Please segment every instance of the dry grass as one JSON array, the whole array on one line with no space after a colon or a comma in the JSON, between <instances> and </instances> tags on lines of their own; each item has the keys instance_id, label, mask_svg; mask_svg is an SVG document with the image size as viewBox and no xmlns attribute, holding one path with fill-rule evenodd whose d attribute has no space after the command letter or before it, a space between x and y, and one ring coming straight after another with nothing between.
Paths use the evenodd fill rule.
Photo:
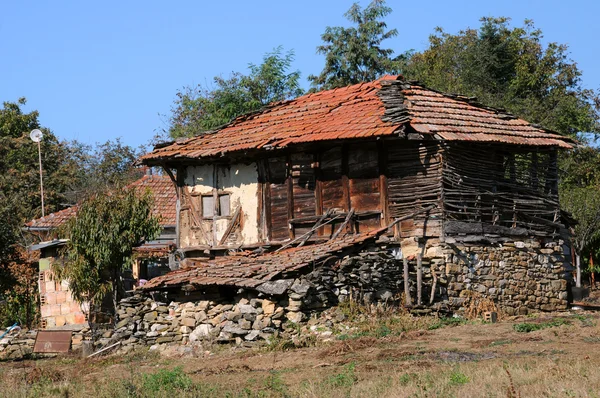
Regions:
<instances>
[{"instance_id":1,"label":"dry grass","mask_svg":"<svg viewBox=\"0 0 600 398\"><path fill-rule=\"evenodd\" d=\"M139 352L129 355L82 361L74 358L16 362L0 364L0 396L21 397L225 397L529 397L600 397L600 357L592 354L600 340L600 331L597 314L528 317L489 324L477 322L429 330L425 320L422 328L384 337L366 336L336 341L327 345L285 351L245 350L223 349L211 356L200 358L170 358ZM541 322L556 325L524 334L514 330L513 325L525 322ZM393 325L389 319L384 317L384 324ZM569 322L555 322L558 318Z\"/></svg>"}]
</instances>

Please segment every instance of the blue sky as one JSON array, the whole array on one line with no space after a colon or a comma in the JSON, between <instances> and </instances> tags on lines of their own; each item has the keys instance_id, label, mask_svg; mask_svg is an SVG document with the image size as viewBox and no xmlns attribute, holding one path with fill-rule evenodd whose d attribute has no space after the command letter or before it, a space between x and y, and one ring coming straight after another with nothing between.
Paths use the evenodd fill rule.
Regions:
<instances>
[{"instance_id":1,"label":"blue sky","mask_svg":"<svg viewBox=\"0 0 600 398\"><path fill-rule=\"evenodd\" d=\"M316 54L315 49L326 26L348 25L343 15L353 1L306 0L302 1L151 1L119 1L3 0L0 10L0 101L15 101L24 95L28 100L26 110L38 109L40 121L62 139L75 139L91 144L121 137L126 144L135 146L148 143L156 130L166 126L159 114L168 114L177 90L183 86L210 82L213 76L234 71L246 72L248 63L260 63L263 54L280 45L296 52L294 67L302 72L303 84L307 88L306 75L319 73L323 65L323 57ZM568 44L572 57L583 71L584 85L588 88L600 88L600 42L597 38L597 17L600 13L600 2L588 0L556 1L527 0L517 1L387 1L394 11L386 19L389 27L398 28L399 36L386 43L398 53L408 49L426 49L428 37L437 25L452 33L468 27L477 27L481 16L508 16L519 26L525 18L531 18L544 33L545 40ZM359 2L366 7L368 1Z\"/></svg>"}]
</instances>

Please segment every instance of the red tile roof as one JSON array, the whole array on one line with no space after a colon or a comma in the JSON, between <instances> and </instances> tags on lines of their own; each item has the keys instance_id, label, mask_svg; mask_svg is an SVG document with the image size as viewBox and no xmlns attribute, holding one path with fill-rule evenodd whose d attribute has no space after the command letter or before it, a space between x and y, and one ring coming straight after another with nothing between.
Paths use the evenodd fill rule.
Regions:
<instances>
[{"instance_id":1,"label":"red tile roof","mask_svg":"<svg viewBox=\"0 0 600 398\"><path fill-rule=\"evenodd\" d=\"M471 103L458 97L439 93L415 83L409 83L397 76L387 76L376 81L305 95L293 100L270 104L264 111L239 117L226 126L211 133L183 140L158 148L140 158L141 163L157 164L164 160L182 160L221 156L227 153L264 149L282 148L290 145L318 141L361 138L394 135L406 122L420 133L444 140L451 140L512 143L522 145L571 147L567 138L534 126L523 120L510 116L504 112ZM406 118L398 122L381 120L386 111L385 100L379 95L383 86L398 84L397 97L407 109Z\"/></svg>"},{"instance_id":2,"label":"red tile roof","mask_svg":"<svg viewBox=\"0 0 600 398\"><path fill-rule=\"evenodd\" d=\"M471 104L466 100L462 100L417 86L413 85L408 89L403 90L408 110L411 117L410 124L417 132L424 134L434 134L447 141L466 141L497 142L538 146L556 146L568 148L572 146L566 142L570 140L555 133L549 132L499 110Z\"/></svg>"},{"instance_id":3,"label":"red tile roof","mask_svg":"<svg viewBox=\"0 0 600 398\"><path fill-rule=\"evenodd\" d=\"M350 235L323 243L287 249L277 253L229 255L206 261L190 259L186 259L182 261L183 268L152 279L141 288L147 290L156 290L179 287L190 284L198 286L219 285L254 288L268 281L285 278L307 267L324 260L335 254L360 245L370 240L373 241L388 228L381 229L360 235Z\"/></svg>"},{"instance_id":4,"label":"red tile roof","mask_svg":"<svg viewBox=\"0 0 600 398\"><path fill-rule=\"evenodd\" d=\"M154 175L144 175L142 178L130 184L128 187L133 187L139 191L143 191L149 189L154 200L153 207L153 215L161 217L161 226L175 226L176 222L176 202L177 200L176 191L173 183L168 176Z\"/></svg>"},{"instance_id":5,"label":"red tile roof","mask_svg":"<svg viewBox=\"0 0 600 398\"><path fill-rule=\"evenodd\" d=\"M152 175L145 175L141 178L127 186L132 187L142 192L149 188L154 199L153 214L161 217L161 225L164 227L176 225L176 192L173 184L168 176ZM33 230L38 229L53 229L62 225L77 213L78 206L76 205L71 207L55 212L43 217L29 221L25 226Z\"/></svg>"},{"instance_id":6,"label":"red tile roof","mask_svg":"<svg viewBox=\"0 0 600 398\"><path fill-rule=\"evenodd\" d=\"M72 217L76 215L78 207L77 205L55 212L40 218L32 220L25 224L29 228L34 230L37 229L52 229L56 228L60 226L66 222Z\"/></svg>"}]
</instances>

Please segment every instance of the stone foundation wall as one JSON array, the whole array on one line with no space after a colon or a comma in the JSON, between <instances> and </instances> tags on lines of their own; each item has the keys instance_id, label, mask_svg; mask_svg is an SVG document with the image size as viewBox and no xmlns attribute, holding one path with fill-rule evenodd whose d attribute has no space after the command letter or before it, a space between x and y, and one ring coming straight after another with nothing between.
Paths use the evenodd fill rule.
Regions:
<instances>
[{"instance_id":1,"label":"stone foundation wall","mask_svg":"<svg viewBox=\"0 0 600 398\"><path fill-rule=\"evenodd\" d=\"M398 245L381 243L364 248L359 253L341 258L334 258L306 274L261 285L258 291L239 289L207 288L201 291L149 297L138 295L123 300L118 311L118 322L114 331L105 334L101 346L120 340L126 349L139 345L156 348L173 344L211 344L216 342L246 344L266 340L284 330L288 322L295 323L304 322L316 317L322 311L351 298L365 304L401 305L403 289L403 262ZM551 311L565 309L567 305L567 282L564 277L569 264L564 242L541 242L534 240L491 244L474 244L440 243L436 250L428 249L426 253L429 257L423 258L423 307L428 306L433 285L432 269L437 279L432 310L443 311L460 311L467 298L472 295L492 299L502 311L508 314L525 314L533 310ZM416 298L416 259L412 256L409 260L411 296L414 304Z\"/></svg>"},{"instance_id":2,"label":"stone foundation wall","mask_svg":"<svg viewBox=\"0 0 600 398\"><path fill-rule=\"evenodd\" d=\"M525 314L532 310L553 311L566 309L568 304L568 273L571 269L569 247L562 241L541 243L535 240L505 242L493 245L469 244L446 244L443 249L445 266L444 271L448 278L447 295L450 302L454 307L459 307L471 291L494 300L502 311L510 315Z\"/></svg>"}]
</instances>

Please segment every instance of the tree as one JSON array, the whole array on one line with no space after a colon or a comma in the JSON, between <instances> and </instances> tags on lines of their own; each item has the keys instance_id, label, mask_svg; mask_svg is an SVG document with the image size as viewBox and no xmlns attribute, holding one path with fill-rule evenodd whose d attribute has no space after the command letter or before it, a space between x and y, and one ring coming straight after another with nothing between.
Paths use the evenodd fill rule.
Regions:
<instances>
[{"instance_id":1,"label":"tree","mask_svg":"<svg viewBox=\"0 0 600 398\"><path fill-rule=\"evenodd\" d=\"M560 189L561 206L571 214L579 222L574 227L572 242L575 249L577 272L577 287L581 285L581 257L589 253L591 259L592 254L600 255L600 194L600 150L594 147L584 146L575 149L567 156L562 157L560 163L561 180ZM598 270L587 268L592 273Z\"/></svg>"},{"instance_id":2,"label":"tree","mask_svg":"<svg viewBox=\"0 0 600 398\"><path fill-rule=\"evenodd\" d=\"M144 171L134 166L136 159L146 152L145 146L134 148L122 142L120 138L102 143L96 143L94 147L73 140L68 144L70 155L79 166L79 172L65 195L71 204L75 204L96 193L105 191L118 186L124 186L138 179L143 175Z\"/></svg>"},{"instance_id":3,"label":"tree","mask_svg":"<svg viewBox=\"0 0 600 398\"><path fill-rule=\"evenodd\" d=\"M456 34L449 34L439 27L429 39L430 45L424 52L413 54L403 71L406 78L415 79L432 88L445 92L476 96L482 104L506 109L524 119L565 135L575 137L579 132L600 134L600 97L597 91L582 88L581 72L575 62L569 58L567 45L552 42L546 45L542 43L542 31L536 28L531 20L525 20L523 27L509 27L509 18L482 18L480 28L463 30Z\"/></svg>"},{"instance_id":4,"label":"tree","mask_svg":"<svg viewBox=\"0 0 600 398\"><path fill-rule=\"evenodd\" d=\"M240 115L258 110L272 102L285 100L297 97L303 93L299 85L300 71L289 71L295 55L292 50L284 54L281 46L264 55L263 62L259 65L249 64L249 75L244 75L238 72L232 73L228 79L218 76L213 79L215 87L210 89L201 85L194 87L185 87L176 93L176 99L172 107L169 122L168 134L171 138L190 137L224 125Z\"/></svg>"},{"instance_id":5,"label":"tree","mask_svg":"<svg viewBox=\"0 0 600 398\"><path fill-rule=\"evenodd\" d=\"M482 18L479 29L467 29L451 35L439 27L429 39L430 46L423 52L414 54L408 61L403 71L406 78L415 79L432 88L442 91L477 97L482 104L505 109L518 116L549 129L571 137L579 137L585 143L584 134L589 133L593 136L600 134L600 94L596 91L583 88L582 75L575 62L569 58L568 46L552 42L544 46L542 31L536 28L531 20L526 20L522 27L510 27L508 18ZM597 193L600 187L600 157L596 148L586 146L559 155L560 181L559 191L562 207L573 215L579 224L574 228L573 242L578 266L582 254L597 252L600 247L600 204Z\"/></svg>"},{"instance_id":6,"label":"tree","mask_svg":"<svg viewBox=\"0 0 600 398\"><path fill-rule=\"evenodd\" d=\"M133 260L133 247L145 240L151 240L157 237L161 229L158 218L152 215L152 195L148 192L140 196L135 190L113 189L110 193L100 194L90 198L81 205L76 216L66 224L64 236L69 239L65 249L65 267L56 266L54 270L59 278L68 281L72 295L79 303L88 302L91 314L98 311L105 296L111 292L115 312L122 289L120 276L124 269L130 268Z\"/></svg>"},{"instance_id":7,"label":"tree","mask_svg":"<svg viewBox=\"0 0 600 398\"><path fill-rule=\"evenodd\" d=\"M385 40L397 36L399 32L395 29L387 30L387 25L382 19L393 11L387 6L384 0L373 0L363 11L357 2L343 15L356 26L347 28L341 27L327 27L321 38L324 44L317 47L317 53L325 55L325 65L319 76L311 75L308 78L315 90L325 90L377 79L383 75L399 73L407 54L392 58L394 51L390 49L382 48L381 43Z\"/></svg>"},{"instance_id":8,"label":"tree","mask_svg":"<svg viewBox=\"0 0 600 398\"><path fill-rule=\"evenodd\" d=\"M27 103L22 97L17 103L5 102L0 110L0 175L0 206L9 216L8 221L13 225L20 227L24 221L37 217L41 215L41 201L39 181L38 148L36 144L31 141L29 137L30 131L37 128L43 131L44 137L41 143L44 181L44 189L46 214L60 209L65 198L63 194L76 177L79 170L76 164L71 157L66 143L60 142L54 134L48 129L40 126L38 119L39 114L36 110L25 114L21 108Z\"/></svg>"}]
</instances>

